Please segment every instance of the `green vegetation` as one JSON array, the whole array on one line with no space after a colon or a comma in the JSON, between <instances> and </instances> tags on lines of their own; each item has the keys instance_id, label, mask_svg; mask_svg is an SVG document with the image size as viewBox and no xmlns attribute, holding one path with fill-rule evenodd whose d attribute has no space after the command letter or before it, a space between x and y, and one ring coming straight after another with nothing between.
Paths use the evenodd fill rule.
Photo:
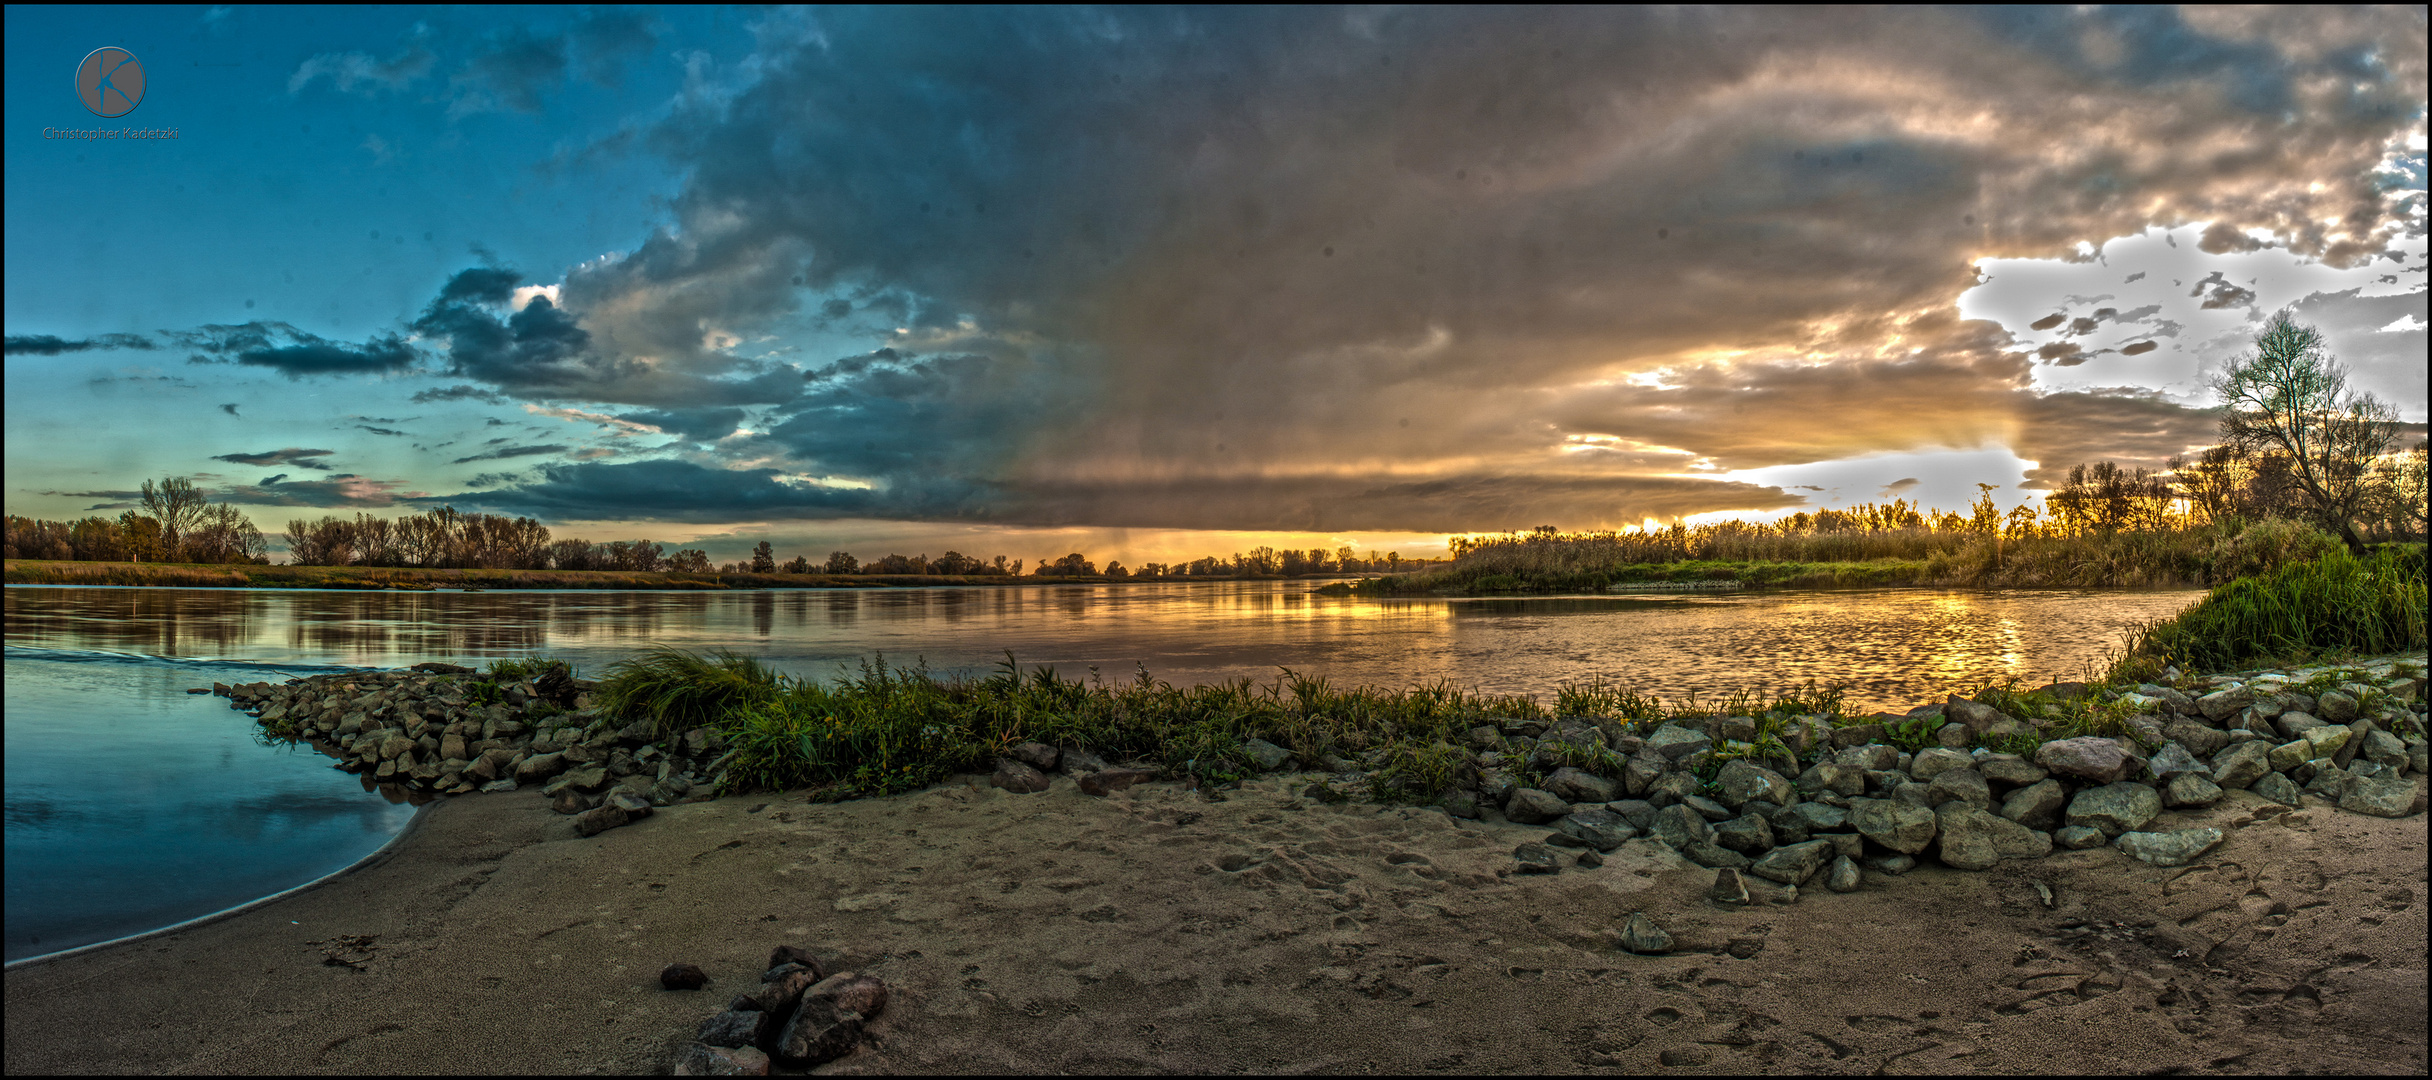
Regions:
<instances>
[{"instance_id":1,"label":"green vegetation","mask_svg":"<svg viewBox=\"0 0 2432 1080\"><path fill-rule=\"evenodd\" d=\"M2221 671L2347 655L2395 653L2426 648L2426 562L2424 545L2385 545L2360 560L2339 547L2311 561L2290 564L2215 588L2204 600L2179 615L2136 629L2126 655L2114 666L2113 677L2131 678L2173 663L2188 671Z\"/></svg>"}]
</instances>

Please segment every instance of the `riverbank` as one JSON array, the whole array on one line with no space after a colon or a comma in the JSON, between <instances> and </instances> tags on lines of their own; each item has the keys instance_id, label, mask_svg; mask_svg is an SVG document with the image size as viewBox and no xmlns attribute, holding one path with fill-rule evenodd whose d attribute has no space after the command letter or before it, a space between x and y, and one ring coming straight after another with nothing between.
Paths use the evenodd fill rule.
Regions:
<instances>
[{"instance_id":1,"label":"riverbank","mask_svg":"<svg viewBox=\"0 0 2432 1080\"><path fill-rule=\"evenodd\" d=\"M1147 579L1092 576L926 575L638 572L616 571L452 569L393 567L125 563L52 560L8 560L5 564L5 584L24 585L397 590L401 591L555 589L657 590L856 589L956 586L999 587L1086 584L1168 584L1282 579L1233 576Z\"/></svg>"},{"instance_id":2,"label":"riverbank","mask_svg":"<svg viewBox=\"0 0 2432 1080\"><path fill-rule=\"evenodd\" d=\"M880 975L896 993L861 1050L835 1067L852 1072L1272 1071L2123 1072L2420 1072L2425 1068L2423 823L2313 809L2265 817L2250 793L2171 816L2174 826L2222 828L2228 839L2199 866L2165 871L2095 848L1978 874L1926 866L1897 877L1869 872L1857 892L1730 907L1706 898L1714 874L1643 838L1614 850L1600 870L1509 876L1512 847L1544 830L1417 809L1312 802L1289 780L1251 780L1219 802L1162 781L1097 799L1060 776L1045 793L1018 796L968 775L920 792L835 805L756 795L681 806L585 841L532 790L437 803L393 857L294 897L179 933L7 971L6 1065L11 1073L640 1073L660 1070L727 996L753 985L773 939L806 946L835 966ZM1674 937L1668 954L1634 955L1615 948L1614 927L1644 912ZM698 963L714 980L700 992L661 990L656 973L672 960Z\"/></svg>"}]
</instances>

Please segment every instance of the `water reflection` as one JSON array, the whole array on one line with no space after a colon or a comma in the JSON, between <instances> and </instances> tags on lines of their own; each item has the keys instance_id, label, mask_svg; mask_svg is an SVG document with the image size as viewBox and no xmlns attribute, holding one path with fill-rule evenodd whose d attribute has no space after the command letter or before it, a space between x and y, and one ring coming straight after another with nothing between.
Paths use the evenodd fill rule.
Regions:
<instances>
[{"instance_id":1,"label":"water reflection","mask_svg":"<svg viewBox=\"0 0 2432 1080\"><path fill-rule=\"evenodd\" d=\"M1550 696L1562 681L1602 679L1669 697L1783 689L1811 681L1848 684L1853 705L1899 707L1996 678L2075 677L2100 660L2129 624L2175 612L2201 595L2193 589L2140 593L1860 591L1750 594L1391 600L1315 597L1305 583L1263 583L747 592L356 592L7 588L7 637L10 645L252 659L270 662L393 666L435 659L466 663L537 653L565 656L593 671L651 645L738 649L798 676L827 677L874 653L948 673L985 673L1010 649L1022 662L1128 678L1139 666L1176 685L1274 676L1283 667L1344 683L1399 687L1441 679L1484 692Z\"/></svg>"}]
</instances>

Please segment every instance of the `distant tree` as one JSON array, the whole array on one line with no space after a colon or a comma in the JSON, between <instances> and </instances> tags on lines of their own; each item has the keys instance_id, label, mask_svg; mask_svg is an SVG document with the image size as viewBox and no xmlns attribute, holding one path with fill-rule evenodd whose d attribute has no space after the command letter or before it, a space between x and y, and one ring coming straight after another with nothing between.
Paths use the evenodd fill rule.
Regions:
<instances>
[{"instance_id":1,"label":"distant tree","mask_svg":"<svg viewBox=\"0 0 2432 1080\"><path fill-rule=\"evenodd\" d=\"M847 575L857 573L859 566L858 560L848 552L834 550L828 557L824 565L824 572L833 575Z\"/></svg>"},{"instance_id":2,"label":"distant tree","mask_svg":"<svg viewBox=\"0 0 2432 1080\"><path fill-rule=\"evenodd\" d=\"M1110 560L1105 570L1105 576L1112 578L1127 578L1131 576L1131 571L1123 567L1119 561Z\"/></svg>"},{"instance_id":3,"label":"distant tree","mask_svg":"<svg viewBox=\"0 0 2432 1080\"><path fill-rule=\"evenodd\" d=\"M160 524L162 559L173 562L183 557L186 535L199 523L207 502L188 478L170 477L156 483L148 479L141 483L140 506L143 514Z\"/></svg>"},{"instance_id":4,"label":"distant tree","mask_svg":"<svg viewBox=\"0 0 2432 1080\"><path fill-rule=\"evenodd\" d=\"M69 540L73 559L91 561L124 561L129 557L124 533L114 521L99 517L89 517L73 522L69 529Z\"/></svg>"},{"instance_id":5,"label":"distant tree","mask_svg":"<svg viewBox=\"0 0 2432 1080\"><path fill-rule=\"evenodd\" d=\"M807 574L811 572L811 565L807 557L797 556L783 565L783 572L790 574Z\"/></svg>"},{"instance_id":6,"label":"distant tree","mask_svg":"<svg viewBox=\"0 0 2432 1080\"><path fill-rule=\"evenodd\" d=\"M886 556L869 564L864 571L869 574L908 574L915 573L911 559L899 554L890 553Z\"/></svg>"},{"instance_id":7,"label":"distant tree","mask_svg":"<svg viewBox=\"0 0 2432 1080\"><path fill-rule=\"evenodd\" d=\"M2304 509L2317 523L2341 538L2354 553L2363 554L2366 545L2354 522L2372 496L2375 468L2397 433L2397 412L2370 393L2347 389L2347 371L2328 354L2319 330L2296 322L2286 310L2275 315L2256 336L2253 353L2239 357L2210 384L2228 410L2220 426L2226 441L2250 453L2273 448L2286 454Z\"/></svg>"},{"instance_id":8,"label":"distant tree","mask_svg":"<svg viewBox=\"0 0 2432 1080\"><path fill-rule=\"evenodd\" d=\"M950 550L928 563L928 572L943 575L970 575L982 569L983 565L979 560L955 551Z\"/></svg>"},{"instance_id":9,"label":"distant tree","mask_svg":"<svg viewBox=\"0 0 2432 1080\"><path fill-rule=\"evenodd\" d=\"M764 540L757 543L753 549L749 565L749 573L771 573L775 571L776 565L771 544Z\"/></svg>"},{"instance_id":10,"label":"distant tree","mask_svg":"<svg viewBox=\"0 0 2432 1080\"><path fill-rule=\"evenodd\" d=\"M664 559L664 568L669 572L708 573L712 571L712 564L705 552L699 549L681 549ZM648 545L655 549L658 545Z\"/></svg>"}]
</instances>

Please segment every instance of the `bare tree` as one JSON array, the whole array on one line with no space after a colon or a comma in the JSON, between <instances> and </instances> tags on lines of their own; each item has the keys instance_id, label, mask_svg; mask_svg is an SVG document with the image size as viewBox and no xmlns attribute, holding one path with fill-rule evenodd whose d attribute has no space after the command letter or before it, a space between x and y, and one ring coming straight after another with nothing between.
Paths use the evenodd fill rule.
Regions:
<instances>
[{"instance_id":1,"label":"bare tree","mask_svg":"<svg viewBox=\"0 0 2432 1080\"><path fill-rule=\"evenodd\" d=\"M206 506L206 499L187 478L172 477L164 479L157 484L148 479L142 482L140 502L143 512L161 526L162 561L177 561L182 558L187 537L202 520Z\"/></svg>"},{"instance_id":2,"label":"bare tree","mask_svg":"<svg viewBox=\"0 0 2432 1080\"><path fill-rule=\"evenodd\" d=\"M2229 411L2221 423L2225 439L2248 453L2276 449L2286 454L2306 507L2322 526L2338 535L2354 553L2363 554L2365 545L2353 522L2369 499L2376 466L2397 432L2396 411L2371 394L2347 389L2345 369L2328 354L2318 329L2299 324L2285 311L2275 315L2256 336L2254 353L2239 358L2210 384Z\"/></svg>"}]
</instances>

